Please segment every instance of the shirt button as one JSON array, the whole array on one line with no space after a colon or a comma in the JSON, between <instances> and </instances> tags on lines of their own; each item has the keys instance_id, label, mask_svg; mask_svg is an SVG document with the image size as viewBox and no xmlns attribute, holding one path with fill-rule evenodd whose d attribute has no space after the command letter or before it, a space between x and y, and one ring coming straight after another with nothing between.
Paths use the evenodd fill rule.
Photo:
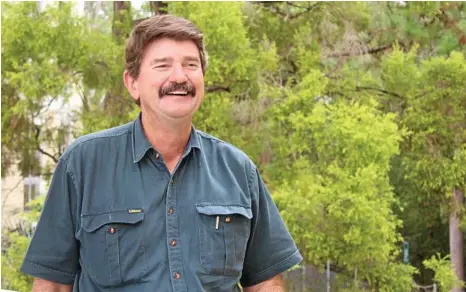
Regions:
<instances>
[{"instance_id":1,"label":"shirt button","mask_svg":"<svg viewBox=\"0 0 466 292\"><path fill-rule=\"evenodd\" d=\"M174 275L175 280L176 279L180 279L181 277L181 275L179 273L175 272Z\"/></svg>"},{"instance_id":2,"label":"shirt button","mask_svg":"<svg viewBox=\"0 0 466 292\"><path fill-rule=\"evenodd\" d=\"M230 217L226 217L225 220L226 223L230 223L231 222L231 218Z\"/></svg>"},{"instance_id":3,"label":"shirt button","mask_svg":"<svg viewBox=\"0 0 466 292\"><path fill-rule=\"evenodd\" d=\"M172 184L174 184L174 179L171 179L170 182Z\"/></svg>"},{"instance_id":4,"label":"shirt button","mask_svg":"<svg viewBox=\"0 0 466 292\"><path fill-rule=\"evenodd\" d=\"M169 208L168 213L168 214L172 215L174 213L174 209L173 208Z\"/></svg>"},{"instance_id":5,"label":"shirt button","mask_svg":"<svg viewBox=\"0 0 466 292\"><path fill-rule=\"evenodd\" d=\"M109 226L108 232L112 234L114 234L116 232L116 228L110 227Z\"/></svg>"},{"instance_id":6,"label":"shirt button","mask_svg":"<svg viewBox=\"0 0 466 292\"><path fill-rule=\"evenodd\" d=\"M177 243L175 242L177 241L173 240L171 242L171 246L174 247L175 247Z\"/></svg>"}]
</instances>

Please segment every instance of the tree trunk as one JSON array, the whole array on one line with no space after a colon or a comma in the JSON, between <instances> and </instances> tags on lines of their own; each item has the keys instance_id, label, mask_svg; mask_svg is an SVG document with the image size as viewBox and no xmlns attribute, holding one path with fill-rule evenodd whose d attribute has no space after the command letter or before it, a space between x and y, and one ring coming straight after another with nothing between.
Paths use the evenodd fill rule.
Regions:
<instances>
[{"instance_id":1,"label":"tree trunk","mask_svg":"<svg viewBox=\"0 0 466 292\"><path fill-rule=\"evenodd\" d=\"M125 120L129 112L131 112L133 106L133 102L130 96L128 95L124 84L122 75L124 68L122 59L121 75L115 76L112 87L107 92L104 98L103 107L104 110L107 115L113 119L109 126L115 126L121 123L121 120ZM117 44L121 45L123 51L125 41L132 29L132 21L131 2L127 1L115 1L113 4L113 15L112 34L114 39Z\"/></svg>"},{"instance_id":2,"label":"tree trunk","mask_svg":"<svg viewBox=\"0 0 466 292\"><path fill-rule=\"evenodd\" d=\"M150 1L150 6L152 11L154 15L158 15L167 14L168 12L168 3L163 1Z\"/></svg>"},{"instance_id":3,"label":"tree trunk","mask_svg":"<svg viewBox=\"0 0 466 292\"><path fill-rule=\"evenodd\" d=\"M461 189L455 188L453 191L452 199L453 201L453 208L450 216L449 227L450 246L450 250L452 266L459 281L464 281L464 265L463 258L464 260L463 247L463 234L460 228L460 220L459 215L460 209L463 203L464 195ZM464 292L464 289L460 287L456 287L452 289L452 292Z\"/></svg>"},{"instance_id":4,"label":"tree trunk","mask_svg":"<svg viewBox=\"0 0 466 292\"><path fill-rule=\"evenodd\" d=\"M119 44L123 44L126 37L128 37L130 31L131 31L132 27L131 2L127 1L114 1L113 4L114 11L113 15L112 32L114 37Z\"/></svg>"}]
</instances>

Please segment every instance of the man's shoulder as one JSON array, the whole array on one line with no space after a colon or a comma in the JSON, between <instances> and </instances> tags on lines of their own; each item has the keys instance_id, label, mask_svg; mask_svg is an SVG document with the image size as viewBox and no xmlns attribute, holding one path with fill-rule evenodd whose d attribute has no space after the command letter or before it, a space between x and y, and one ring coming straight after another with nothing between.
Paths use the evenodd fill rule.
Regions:
<instances>
[{"instance_id":1,"label":"man's shoulder","mask_svg":"<svg viewBox=\"0 0 466 292\"><path fill-rule=\"evenodd\" d=\"M109 143L118 143L118 137L125 139L127 137L123 137L133 132L132 131L133 120L131 122L118 126L95 132L83 135L73 141L67 148L63 156L66 158L73 153L84 147L88 150L91 148L97 149L100 144L101 145ZM91 147L85 147L89 145ZM92 147L96 145L97 147Z\"/></svg>"},{"instance_id":2,"label":"man's shoulder","mask_svg":"<svg viewBox=\"0 0 466 292\"><path fill-rule=\"evenodd\" d=\"M232 144L202 131L196 130L202 147L204 151L210 155L221 156L227 158L231 163L231 160L235 160L241 163L245 163L249 166L255 167L254 164L250 158L244 151Z\"/></svg>"}]
</instances>

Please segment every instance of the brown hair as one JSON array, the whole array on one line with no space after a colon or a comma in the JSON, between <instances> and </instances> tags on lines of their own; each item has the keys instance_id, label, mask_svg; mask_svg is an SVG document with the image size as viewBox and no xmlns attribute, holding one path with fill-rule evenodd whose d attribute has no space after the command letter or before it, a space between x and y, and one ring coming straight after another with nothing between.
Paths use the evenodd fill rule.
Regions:
<instances>
[{"instance_id":1,"label":"brown hair","mask_svg":"<svg viewBox=\"0 0 466 292\"><path fill-rule=\"evenodd\" d=\"M190 40L194 42L199 50L201 62L202 70L204 74L207 67L207 54L204 47L203 34L193 23L183 18L170 15L156 15L145 20L137 24L133 29L126 43L125 58L125 68L129 73L131 77L136 78L139 76L141 62L144 54L144 50L149 43L156 40L164 37L179 40Z\"/></svg>"}]
</instances>

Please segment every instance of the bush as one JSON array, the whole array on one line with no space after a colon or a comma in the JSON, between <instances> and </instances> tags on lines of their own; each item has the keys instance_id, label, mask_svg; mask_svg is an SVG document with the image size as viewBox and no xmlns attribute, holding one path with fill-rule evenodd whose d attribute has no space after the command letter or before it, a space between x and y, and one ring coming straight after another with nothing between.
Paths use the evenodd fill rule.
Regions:
<instances>
[{"instance_id":1,"label":"bush","mask_svg":"<svg viewBox=\"0 0 466 292\"><path fill-rule=\"evenodd\" d=\"M2 273L2 278L1 283L2 289L7 289L21 292L32 291L33 277L22 273L19 270L32 237L34 224L37 222L46 196L40 196L40 197L32 201L28 205L30 211L26 213L21 214L21 223L13 230L5 231L3 235L1 263Z\"/></svg>"},{"instance_id":2,"label":"bush","mask_svg":"<svg viewBox=\"0 0 466 292\"><path fill-rule=\"evenodd\" d=\"M434 281L438 283L442 291L451 291L455 286L459 286L464 287L464 283L458 280L453 270L451 265L450 256L448 255L442 258L438 252L435 256L433 256L428 260L424 260L423 263L426 268L433 270L435 274Z\"/></svg>"}]
</instances>

